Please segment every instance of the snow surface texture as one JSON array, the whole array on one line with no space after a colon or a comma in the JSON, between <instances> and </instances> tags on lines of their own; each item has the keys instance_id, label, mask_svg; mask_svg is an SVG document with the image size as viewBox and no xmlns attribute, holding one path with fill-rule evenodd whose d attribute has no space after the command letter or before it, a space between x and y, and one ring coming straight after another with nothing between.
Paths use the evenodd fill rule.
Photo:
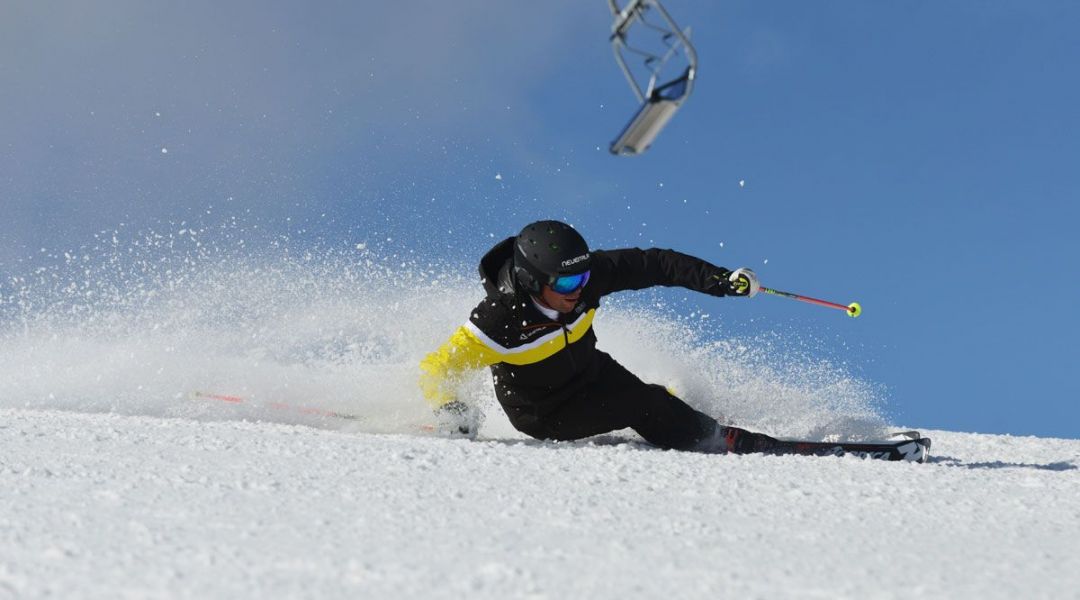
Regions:
<instances>
[{"instance_id":1,"label":"snow surface texture","mask_svg":"<svg viewBox=\"0 0 1080 600\"><path fill-rule=\"evenodd\" d=\"M1080 597L1079 442L933 432L935 458L929 465L895 464L849 458L704 456L645 448L628 431L577 444L528 441L512 430L494 403L489 377L480 372L463 383L461 392L488 412L478 442L439 438L420 429L431 417L416 391L416 362L461 323L480 294L476 282L446 275L458 270L377 256L362 245L331 251L290 252L288 243L255 253L240 240L223 250L207 232L183 230L124 241L110 234L27 275L0 281L0 598L233 597L694 597ZM603 348L647 380L670 385L694 405L726 421L776 435L822 439L878 437L888 428L880 390L806 348L773 339L724 339L716 319L615 302L600 312L595 325ZM241 397L242 403L195 397L197 391ZM326 416L325 411L354 415L353 420Z\"/></svg>"},{"instance_id":2,"label":"snow surface texture","mask_svg":"<svg viewBox=\"0 0 1080 600\"><path fill-rule=\"evenodd\" d=\"M470 441L383 434L357 434L275 423L222 422L0 408L0 598L191 598L282 597L687 598L1075 598L1080 592L1080 471L1080 441L930 432L941 455L926 465L827 457L705 456L599 442L559 444L519 440Z\"/></svg>"}]
</instances>

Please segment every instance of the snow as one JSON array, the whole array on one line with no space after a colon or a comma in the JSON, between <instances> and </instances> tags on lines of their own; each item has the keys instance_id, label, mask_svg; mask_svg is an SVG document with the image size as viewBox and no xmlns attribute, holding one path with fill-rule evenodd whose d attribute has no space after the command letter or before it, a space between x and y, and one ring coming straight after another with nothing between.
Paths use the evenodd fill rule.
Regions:
<instances>
[{"instance_id":1,"label":"snow","mask_svg":"<svg viewBox=\"0 0 1080 600\"><path fill-rule=\"evenodd\" d=\"M658 596L768 598L1075 597L1080 587L1080 471L1080 441L932 432L938 456L929 464L888 463L851 458L710 456L655 450L607 437L591 442L555 444L509 438L469 440L346 432L269 422L197 420L0 408L0 598L59 597L105 598L354 597L613 598Z\"/></svg>"},{"instance_id":2,"label":"snow","mask_svg":"<svg viewBox=\"0 0 1080 600\"><path fill-rule=\"evenodd\" d=\"M478 298L477 282L447 274L468 270L381 257L362 243L325 253L315 248L256 256L222 247L221 234L193 227L186 236L169 231L132 240L117 232L111 246L71 249L70 256L102 257L50 266L0 287L0 598L462 597L511 598L737 597L742 598L1078 597L1080 582L1080 441L932 432L934 460L923 465L840 458L694 455L646 448L625 431L585 442L555 444L524 439L495 407L490 377L479 372L459 390L488 414L477 441L436 437L420 427L431 418L416 389L417 361L459 325ZM719 313L707 320L673 314L646 293L639 304L609 301L593 323L602 347L645 380L667 385L696 407L729 422L774 435L815 439L872 438L894 428L881 386L852 375L820 353L813 340L723 335L723 299L704 298L696 310Z\"/></svg>"}]
</instances>

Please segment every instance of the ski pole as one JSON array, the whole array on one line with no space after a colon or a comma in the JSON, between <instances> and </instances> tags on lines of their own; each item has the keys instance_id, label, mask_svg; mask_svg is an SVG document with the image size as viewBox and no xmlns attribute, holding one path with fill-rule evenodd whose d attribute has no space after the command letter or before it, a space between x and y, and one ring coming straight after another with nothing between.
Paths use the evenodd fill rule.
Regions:
<instances>
[{"instance_id":1,"label":"ski pole","mask_svg":"<svg viewBox=\"0 0 1080 600\"><path fill-rule=\"evenodd\" d=\"M792 293L772 289L762 286L760 291L773 295L789 298L808 303L835 309L843 310L851 317L857 317L862 313L861 305L857 302L853 302L847 306L840 304L814 298Z\"/></svg>"},{"instance_id":2,"label":"ski pole","mask_svg":"<svg viewBox=\"0 0 1080 600\"><path fill-rule=\"evenodd\" d=\"M364 418L358 415L346 414L328 410L273 401L258 403L253 402L240 396L211 393L196 391L191 393L191 397L196 399L213 400L235 404L246 404L250 406L265 406L272 409L322 417L331 417L340 419L360 421Z\"/></svg>"}]
</instances>

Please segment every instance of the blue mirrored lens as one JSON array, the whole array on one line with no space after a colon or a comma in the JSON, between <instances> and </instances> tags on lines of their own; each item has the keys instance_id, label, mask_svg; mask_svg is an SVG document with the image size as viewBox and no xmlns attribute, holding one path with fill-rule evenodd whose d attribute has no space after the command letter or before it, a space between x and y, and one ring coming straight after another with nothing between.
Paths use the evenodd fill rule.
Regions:
<instances>
[{"instance_id":1,"label":"blue mirrored lens","mask_svg":"<svg viewBox=\"0 0 1080 600\"><path fill-rule=\"evenodd\" d=\"M583 273L558 277L551 285L552 290L560 294L569 294L585 286L589 279L590 272L587 271Z\"/></svg>"}]
</instances>

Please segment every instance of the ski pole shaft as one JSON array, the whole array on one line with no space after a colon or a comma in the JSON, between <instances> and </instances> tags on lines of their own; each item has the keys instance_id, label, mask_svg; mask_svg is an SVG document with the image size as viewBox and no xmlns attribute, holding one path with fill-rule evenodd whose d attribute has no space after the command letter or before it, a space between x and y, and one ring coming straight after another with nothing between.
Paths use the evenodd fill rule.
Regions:
<instances>
[{"instance_id":1,"label":"ski pole shaft","mask_svg":"<svg viewBox=\"0 0 1080 600\"><path fill-rule=\"evenodd\" d=\"M334 411L312 407L296 405L283 402L271 401L256 403L239 396L195 391L191 395L195 399L214 400L235 404L245 404L255 406L265 406L272 409L296 413L349 420L363 420L362 416L341 413Z\"/></svg>"},{"instance_id":2,"label":"ski pole shaft","mask_svg":"<svg viewBox=\"0 0 1080 600\"><path fill-rule=\"evenodd\" d=\"M792 293L773 289L762 286L760 291L773 295L789 298L803 302L834 309L844 310L850 317L858 317L862 312L861 306L857 301L845 306L841 304Z\"/></svg>"}]
</instances>

